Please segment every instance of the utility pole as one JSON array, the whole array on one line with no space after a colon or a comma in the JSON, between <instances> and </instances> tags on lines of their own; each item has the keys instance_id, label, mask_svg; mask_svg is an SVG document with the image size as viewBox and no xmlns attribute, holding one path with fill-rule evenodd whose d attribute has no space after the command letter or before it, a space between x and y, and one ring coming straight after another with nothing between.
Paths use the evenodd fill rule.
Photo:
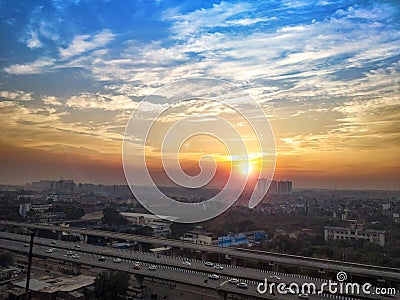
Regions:
<instances>
[{"instance_id":1,"label":"utility pole","mask_svg":"<svg viewBox=\"0 0 400 300\"><path fill-rule=\"evenodd\" d=\"M31 269L32 259L33 247L33 243L34 239L35 231L34 229L31 229L30 245L28 259L28 266L26 283L25 298L25 300L29 300L30 298L29 288Z\"/></svg>"}]
</instances>

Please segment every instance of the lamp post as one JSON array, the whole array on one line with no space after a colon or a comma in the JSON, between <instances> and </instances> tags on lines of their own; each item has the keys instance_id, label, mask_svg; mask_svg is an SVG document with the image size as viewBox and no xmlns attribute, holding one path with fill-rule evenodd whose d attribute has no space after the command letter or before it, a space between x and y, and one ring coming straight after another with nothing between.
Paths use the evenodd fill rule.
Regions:
<instances>
[{"instance_id":1,"label":"lamp post","mask_svg":"<svg viewBox=\"0 0 400 300\"><path fill-rule=\"evenodd\" d=\"M34 229L31 229L30 241L30 245L28 259L28 266L26 283L25 294L25 300L29 300L30 298L29 288L31 269L32 259L33 247L33 243L34 239L35 231Z\"/></svg>"}]
</instances>

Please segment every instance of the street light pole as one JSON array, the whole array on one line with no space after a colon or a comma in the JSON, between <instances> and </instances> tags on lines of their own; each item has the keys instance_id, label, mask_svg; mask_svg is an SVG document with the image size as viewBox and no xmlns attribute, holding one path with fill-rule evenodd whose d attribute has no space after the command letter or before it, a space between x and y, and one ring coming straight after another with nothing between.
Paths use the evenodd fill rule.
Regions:
<instances>
[{"instance_id":1,"label":"street light pole","mask_svg":"<svg viewBox=\"0 0 400 300\"><path fill-rule=\"evenodd\" d=\"M27 276L26 285L25 296L25 300L29 300L30 298L29 288L31 269L33 248L33 244L35 232L33 229L31 229L30 244L28 259L28 265Z\"/></svg>"}]
</instances>

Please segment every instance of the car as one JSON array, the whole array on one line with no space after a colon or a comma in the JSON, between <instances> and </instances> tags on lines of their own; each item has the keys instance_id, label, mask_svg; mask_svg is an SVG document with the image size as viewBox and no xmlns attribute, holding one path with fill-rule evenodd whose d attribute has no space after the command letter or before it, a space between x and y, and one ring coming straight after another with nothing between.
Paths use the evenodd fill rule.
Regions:
<instances>
[{"instance_id":1,"label":"car","mask_svg":"<svg viewBox=\"0 0 400 300\"><path fill-rule=\"evenodd\" d=\"M220 279L220 276L216 274L210 274L208 277L209 279L218 280Z\"/></svg>"},{"instance_id":2,"label":"car","mask_svg":"<svg viewBox=\"0 0 400 300\"><path fill-rule=\"evenodd\" d=\"M50 248L46 250L46 253L53 253L54 251L54 249L52 248Z\"/></svg>"},{"instance_id":3,"label":"car","mask_svg":"<svg viewBox=\"0 0 400 300\"><path fill-rule=\"evenodd\" d=\"M286 290L288 295L289 294L295 295L296 294L295 290L292 289L288 287L284 290Z\"/></svg>"},{"instance_id":4,"label":"car","mask_svg":"<svg viewBox=\"0 0 400 300\"><path fill-rule=\"evenodd\" d=\"M80 245L78 244L75 245L76 248L80 248Z\"/></svg>"},{"instance_id":5,"label":"car","mask_svg":"<svg viewBox=\"0 0 400 300\"><path fill-rule=\"evenodd\" d=\"M281 278L275 275L271 275L270 278L278 280L282 279Z\"/></svg>"},{"instance_id":6,"label":"car","mask_svg":"<svg viewBox=\"0 0 400 300\"><path fill-rule=\"evenodd\" d=\"M187 261L184 261L182 264L186 266L191 266L191 262Z\"/></svg>"},{"instance_id":7,"label":"car","mask_svg":"<svg viewBox=\"0 0 400 300\"><path fill-rule=\"evenodd\" d=\"M104 261L107 259L103 256L102 256L97 259L100 261Z\"/></svg>"},{"instance_id":8,"label":"car","mask_svg":"<svg viewBox=\"0 0 400 300\"><path fill-rule=\"evenodd\" d=\"M210 262L206 261L208 262L205 262L205 265L209 267L213 267L214 265L214 263Z\"/></svg>"},{"instance_id":9,"label":"car","mask_svg":"<svg viewBox=\"0 0 400 300\"><path fill-rule=\"evenodd\" d=\"M56 243L57 245L57 242L53 240L52 242L51 240L51 244L55 245Z\"/></svg>"},{"instance_id":10,"label":"car","mask_svg":"<svg viewBox=\"0 0 400 300\"><path fill-rule=\"evenodd\" d=\"M74 254L70 257L74 259L78 259L79 257L79 255L78 254Z\"/></svg>"},{"instance_id":11,"label":"car","mask_svg":"<svg viewBox=\"0 0 400 300\"><path fill-rule=\"evenodd\" d=\"M309 299L309 295L306 293L302 293L298 295L298 298L303 299Z\"/></svg>"},{"instance_id":12,"label":"car","mask_svg":"<svg viewBox=\"0 0 400 300\"><path fill-rule=\"evenodd\" d=\"M150 265L148 268L148 269L153 271L157 270L157 266L155 265Z\"/></svg>"},{"instance_id":13,"label":"car","mask_svg":"<svg viewBox=\"0 0 400 300\"><path fill-rule=\"evenodd\" d=\"M136 270L139 270L140 268L140 263L133 263L132 268Z\"/></svg>"},{"instance_id":14,"label":"car","mask_svg":"<svg viewBox=\"0 0 400 300\"><path fill-rule=\"evenodd\" d=\"M227 281L231 284L238 284L239 282L239 280L235 278L231 278Z\"/></svg>"},{"instance_id":15,"label":"car","mask_svg":"<svg viewBox=\"0 0 400 300\"><path fill-rule=\"evenodd\" d=\"M23 244L23 247L29 247L29 244Z\"/></svg>"},{"instance_id":16,"label":"car","mask_svg":"<svg viewBox=\"0 0 400 300\"><path fill-rule=\"evenodd\" d=\"M71 251L67 251L67 253L65 254L69 255L73 255L75 253Z\"/></svg>"},{"instance_id":17,"label":"car","mask_svg":"<svg viewBox=\"0 0 400 300\"><path fill-rule=\"evenodd\" d=\"M214 266L214 269L219 270L223 270L224 269L220 264L219 266L218 264Z\"/></svg>"},{"instance_id":18,"label":"car","mask_svg":"<svg viewBox=\"0 0 400 300\"><path fill-rule=\"evenodd\" d=\"M120 263L123 261L119 258L114 258L113 261L115 263Z\"/></svg>"},{"instance_id":19,"label":"car","mask_svg":"<svg viewBox=\"0 0 400 300\"><path fill-rule=\"evenodd\" d=\"M246 289L247 289L248 285L247 283L243 282L239 282L239 284L238 282L236 286L239 288Z\"/></svg>"}]
</instances>

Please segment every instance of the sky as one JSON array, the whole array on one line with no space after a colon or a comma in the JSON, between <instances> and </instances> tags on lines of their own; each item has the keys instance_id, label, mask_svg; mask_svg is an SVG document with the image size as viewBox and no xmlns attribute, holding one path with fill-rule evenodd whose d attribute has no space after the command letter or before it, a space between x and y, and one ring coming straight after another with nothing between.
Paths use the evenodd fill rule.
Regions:
<instances>
[{"instance_id":1,"label":"sky","mask_svg":"<svg viewBox=\"0 0 400 300\"><path fill-rule=\"evenodd\" d=\"M70 178L78 182L113 184L126 184L122 166L122 147L125 129L132 114L145 97L178 80L200 77L214 78L230 82L248 93L263 110L273 129L276 146L275 180L292 179L294 187L392 189L400 189L400 4L396 1L283 0L279 1L78 1L2 1L0 7L0 183L19 184L44 179ZM193 166L200 154L226 154L220 146L204 146L204 140L195 142L196 147L186 151L187 166ZM197 112L206 110L204 105L192 103ZM154 162L155 174L161 168L155 156ZM220 115L222 110L214 109L214 115Z\"/></svg>"}]
</instances>

